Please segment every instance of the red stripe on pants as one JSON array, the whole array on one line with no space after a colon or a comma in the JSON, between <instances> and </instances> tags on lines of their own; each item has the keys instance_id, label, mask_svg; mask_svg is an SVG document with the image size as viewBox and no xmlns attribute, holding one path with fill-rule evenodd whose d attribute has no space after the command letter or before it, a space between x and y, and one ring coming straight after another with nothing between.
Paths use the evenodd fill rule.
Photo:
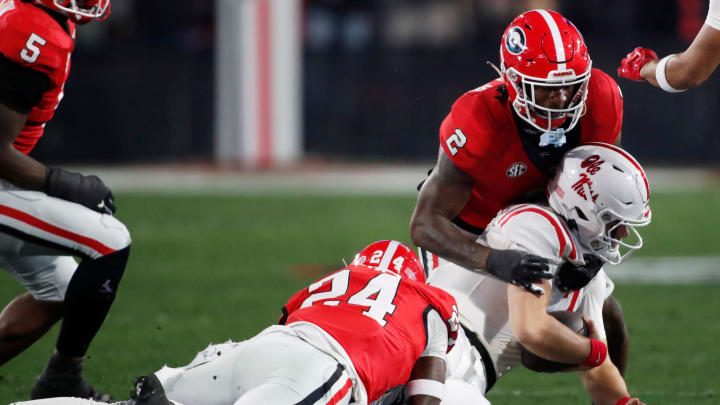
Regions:
<instances>
[{"instance_id":1,"label":"red stripe on pants","mask_svg":"<svg viewBox=\"0 0 720 405\"><path fill-rule=\"evenodd\" d=\"M75 242L85 246L103 255L112 254L115 250L105 245L98 241L55 226L21 211L15 209L4 205L0 205L0 214L25 223L33 227L52 234Z\"/></svg>"},{"instance_id":2,"label":"red stripe on pants","mask_svg":"<svg viewBox=\"0 0 720 405\"><path fill-rule=\"evenodd\" d=\"M349 378L345 384L329 401L326 405L333 405L337 404L340 400L344 398L346 394L348 394L349 391L352 386L352 382Z\"/></svg>"}]
</instances>

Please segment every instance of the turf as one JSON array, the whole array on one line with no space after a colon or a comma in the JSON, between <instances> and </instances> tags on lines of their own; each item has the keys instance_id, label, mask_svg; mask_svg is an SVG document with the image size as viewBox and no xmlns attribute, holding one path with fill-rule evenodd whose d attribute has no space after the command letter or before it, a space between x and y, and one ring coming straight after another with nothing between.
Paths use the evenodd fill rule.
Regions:
<instances>
[{"instance_id":1,"label":"turf","mask_svg":"<svg viewBox=\"0 0 720 405\"><path fill-rule=\"evenodd\" d=\"M415 202L412 196L248 196L140 194L127 193L118 196L118 217L126 223L133 236L132 258L112 312L91 347L86 365L86 376L95 385L119 398L126 398L133 377L156 370L164 364L183 365L208 343L246 339L276 320L287 297L320 274L342 265L342 259L349 260L356 250L377 239L391 238L409 242L408 221ZM633 344L627 380L632 391L651 404L720 404L719 374L720 350L714 340L720 335L720 285L663 286L618 284L616 293L625 308ZM720 255L716 242L720 240L719 215L714 210L720 201L720 191L678 195L657 193L653 197L653 224L643 231L647 245L639 254L649 256ZM488 397L495 404L555 404L590 403L575 375L544 375L518 370L501 379ZM40 372L57 338L57 327L32 347L0 368L0 404L26 399L35 376ZM0 301L5 302L24 290L4 272L0 272Z\"/></svg>"}]
</instances>

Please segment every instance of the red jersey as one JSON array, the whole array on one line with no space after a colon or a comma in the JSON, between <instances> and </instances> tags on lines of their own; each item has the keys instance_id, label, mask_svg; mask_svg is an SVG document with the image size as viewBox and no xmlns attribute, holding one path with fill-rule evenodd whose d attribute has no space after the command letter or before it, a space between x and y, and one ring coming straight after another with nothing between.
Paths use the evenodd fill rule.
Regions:
<instances>
[{"instance_id":1,"label":"red jersey","mask_svg":"<svg viewBox=\"0 0 720 405\"><path fill-rule=\"evenodd\" d=\"M608 75L597 69L592 69L588 90L585 113L574 128L566 133L567 143L559 149L552 145L541 148L537 146L541 132L527 127L521 132L518 128L525 125L523 121L515 118L509 101L498 99L498 89L504 82L498 79L466 93L458 99L441 125L439 136L444 151L456 166L476 180L469 200L459 215L460 220L477 229L484 229L499 210L513 203L522 202L525 193L544 187L565 151L580 145L596 141L613 144L621 132L623 100L617 83Z\"/></svg>"},{"instance_id":2,"label":"red jersey","mask_svg":"<svg viewBox=\"0 0 720 405\"><path fill-rule=\"evenodd\" d=\"M25 125L14 144L17 149L24 153L29 153L43 134L44 124L52 118L55 110L63 96L63 88L70 69L70 57L74 48L75 24L68 19L66 28L64 27L46 11L31 4L16 0L0 0L0 54L11 61L45 74L50 78L50 87L44 93L40 102L31 109Z\"/></svg>"},{"instance_id":3,"label":"red jersey","mask_svg":"<svg viewBox=\"0 0 720 405\"><path fill-rule=\"evenodd\" d=\"M414 365L427 346L426 315L434 308L446 322L449 336L448 352L456 339L458 326L455 300L451 295L442 290L414 280L402 279L396 274L383 272L364 266L351 265L319 280L291 297L283 310L284 318L281 323L289 324L300 321L310 322L324 330L340 344L349 356L368 394L368 402L374 401L390 388L407 383Z\"/></svg>"}]
</instances>

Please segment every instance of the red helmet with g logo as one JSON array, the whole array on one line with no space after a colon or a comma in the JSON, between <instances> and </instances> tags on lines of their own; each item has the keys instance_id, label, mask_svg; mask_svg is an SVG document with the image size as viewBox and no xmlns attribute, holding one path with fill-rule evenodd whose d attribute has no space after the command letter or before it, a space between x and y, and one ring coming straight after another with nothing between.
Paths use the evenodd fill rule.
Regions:
<instances>
[{"instance_id":1,"label":"red helmet with g logo","mask_svg":"<svg viewBox=\"0 0 720 405\"><path fill-rule=\"evenodd\" d=\"M104 21L110 15L110 0L35 0L35 2L56 11L69 16L74 21L80 23L86 23L92 20Z\"/></svg>"},{"instance_id":2,"label":"red helmet with g logo","mask_svg":"<svg viewBox=\"0 0 720 405\"><path fill-rule=\"evenodd\" d=\"M383 240L371 244L358 253L351 264L356 265L362 265L375 268L384 271L388 271L399 275L403 278L419 281L425 283L426 281L424 269L419 259L412 249L400 242L392 240Z\"/></svg>"},{"instance_id":3,"label":"red helmet with g logo","mask_svg":"<svg viewBox=\"0 0 720 405\"><path fill-rule=\"evenodd\" d=\"M526 12L516 17L506 29L503 35L500 49L501 73L506 85L510 101L515 110L521 118L539 130L548 132L556 129L570 119L565 131L572 129L577 123L583 112L591 70L591 60L582 36L572 23L557 12L539 9ZM569 103L561 108L549 108L536 104L536 90L538 86L543 87L560 87L573 86Z\"/></svg>"}]
</instances>

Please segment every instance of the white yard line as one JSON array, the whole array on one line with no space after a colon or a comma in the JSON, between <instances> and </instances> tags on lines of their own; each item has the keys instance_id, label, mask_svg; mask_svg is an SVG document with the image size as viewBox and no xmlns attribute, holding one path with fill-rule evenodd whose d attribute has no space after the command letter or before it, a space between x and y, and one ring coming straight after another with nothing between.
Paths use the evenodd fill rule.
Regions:
<instances>
[{"instance_id":1,"label":"white yard line","mask_svg":"<svg viewBox=\"0 0 720 405\"><path fill-rule=\"evenodd\" d=\"M619 283L647 283L682 284L720 283L720 256L703 256L701 257L656 257L652 258L632 257L619 266L606 266L606 270L611 279Z\"/></svg>"},{"instance_id":2,"label":"white yard line","mask_svg":"<svg viewBox=\"0 0 720 405\"><path fill-rule=\"evenodd\" d=\"M90 167L79 167L74 169L87 174L97 174L115 191L136 191L241 194L276 193L309 194L315 193L330 194L414 194L418 183L426 178L426 173L433 163L404 165L362 164L324 164L310 163L282 169L266 171L235 170L218 168L208 165L157 165L113 167L106 166ZM720 170L685 168L657 168L651 167L646 170L651 186L651 191L668 191L701 190L711 188L720 189Z\"/></svg>"}]
</instances>

